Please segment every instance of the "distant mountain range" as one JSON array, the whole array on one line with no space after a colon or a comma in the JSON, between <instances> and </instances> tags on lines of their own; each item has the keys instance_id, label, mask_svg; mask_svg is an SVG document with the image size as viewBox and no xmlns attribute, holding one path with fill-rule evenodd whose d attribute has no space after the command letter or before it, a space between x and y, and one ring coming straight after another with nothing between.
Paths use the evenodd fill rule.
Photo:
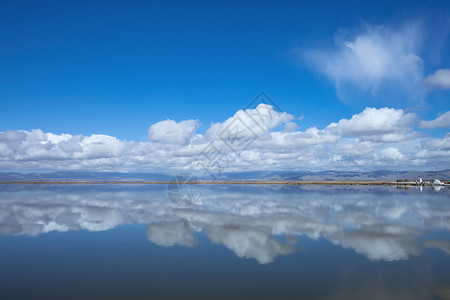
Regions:
<instances>
[{"instance_id":1,"label":"distant mountain range","mask_svg":"<svg viewBox=\"0 0 450 300\"><path fill-rule=\"evenodd\" d=\"M399 171L377 170L379 171L361 172L335 171L323 171L317 172L301 171L279 172L256 172L242 173L224 174L218 179L224 181L232 179L275 181L279 180L288 181L306 181L329 180L334 181L339 180L368 181L377 180L394 181L398 179L403 179L407 178L411 180L422 178L423 180L436 179L441 179L445 180L450 178L450 170L436 171Z\"/></svg>"},{"instance_id":2,"label":"distant mountain range","mask_svg":"<svg viewBox=\"0 0 450 300\"><path fill-rule=\"evenodd\" d=\"M60 172L36 173L4 172L0 172L0 181L168 181L173 177L169 175L154 173L131 173L109 172L88 172L66 171L62 171Z\"/></svg>"},{"instance_id":3,"label":"distant mountain range","mask_svg":"<svg viewBox=\"0 0 450 300\"><path fill-rule=\"evenodd\" d=\"M224 173L215 180L220 181L234 181L238 180L247 181L299 181L332 180L352 180L357 181L364 180L371 181L369 180L393 181L406 178L413 180L421 178L425 180L437 179L446 180L450 179L450 170L436 171L398 171L378 170L380 171L360 172L334 171L322 171L318 172L300 171L291 171L287 172L279 171L262 171L235 173ZM0 172L0 181L6 182L15 181L170 181L173 175L158 173L131 173L109 172L89 172L64 171L60 172L38 173ZM211 178L200 178L198 179L211 180Z\"/></svg>"}]
</instances>

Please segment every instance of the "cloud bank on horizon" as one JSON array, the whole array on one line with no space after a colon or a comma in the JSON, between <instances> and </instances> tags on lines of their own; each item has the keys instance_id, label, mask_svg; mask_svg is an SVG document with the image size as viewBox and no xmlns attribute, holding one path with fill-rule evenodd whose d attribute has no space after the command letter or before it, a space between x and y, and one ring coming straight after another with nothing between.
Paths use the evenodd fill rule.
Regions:
<instances>
[{"instance_id":1,"label":"cloud bank on horizon","mask_svg":"<svg viewBox=\"0 0 450 300\"><path fill-rule=\"evenodd\" d=\"M449 111L433 120L423 121L414 113L408 113L401 109L368 107L361 112L350 117L333 122L324 128L311 127L304 130L297 130L292 124L296 116L283 112L278 112L269 104L260 104L255 109L240 110L223 122L211 124L204 134L197 133L200 124L198 120L186 120L182 121L166 120L152 124L148 130L148 142L138 142L122 140L109 135L95 134L89 136L79 135L46 133L39 129L29 131L21 130L12 130L0 133L0 169L5 170L27 171L44 170L74 170L167 172L178 171L204 172L206 164L211 172L223 172L262 170L351 170L396 169L424 170L439 169L450 165L450 133L441 138L431 138L420 131L418 127L429 128L450 127ZM237 150L229 145L246 145ZM221 165L216 161L222 159Z\"/></svg>"}]
</instances>

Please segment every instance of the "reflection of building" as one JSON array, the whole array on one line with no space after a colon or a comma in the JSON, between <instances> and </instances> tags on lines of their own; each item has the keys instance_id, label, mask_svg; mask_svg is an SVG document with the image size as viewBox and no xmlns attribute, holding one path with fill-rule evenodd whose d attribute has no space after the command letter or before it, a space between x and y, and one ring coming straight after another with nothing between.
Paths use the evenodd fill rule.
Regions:
<instances>
[{"instance_id":1,"label":"reflection of building","mask_svg":"<svg viewBox=\"0 0 450 300\"><path fill-rule=\"evenodd\" d=\"M435 191L440 191L443 187L440 185L434 185L433 188Z\"/></svg>"},{"instance_id":2,"label":"reflection of building","mask_svg":"<svg viewBox=\"0 0 450 300\"><path fill-rule=\"evenodd\" d=\"M450 182L448 181L440 181L439 179L429 180L423 180L422 178L416 179L418 180L411 181L407 178L405 179L397 179L395 183L396 184L404 187L409 186L450 186Z\"/></svg>"}]
</instances>

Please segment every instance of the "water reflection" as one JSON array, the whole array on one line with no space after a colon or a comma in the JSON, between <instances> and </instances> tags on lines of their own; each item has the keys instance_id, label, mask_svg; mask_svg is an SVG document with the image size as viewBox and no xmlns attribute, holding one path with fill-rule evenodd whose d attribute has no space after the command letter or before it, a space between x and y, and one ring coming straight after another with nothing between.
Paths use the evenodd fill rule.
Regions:
<instances>
[{"instance_id":1,"label":"water reflection","mask_svg":"<svg viewBox=\"0 0 450 300\"><path fill-rule=\"evenodd\" d=\"M393 187L324 187L312 186L298 187L276 186L209 186L204 188L200 205L185 209L177 207L167 198L165 186L0 186L0 235L25 235L34 236L53 231L68 231L77 230L104 231L123 224L147 223L147 236L150 242L166 247L177 245L193 247L199 244L196 232L203 232L210 242L224 245L239 257L255 259L261 264L272 263L279 255L287 255L298 250L297 239L302 235L314 240L323 238L341 247L351 249L373 261L388 261L403 260L419 255L427 248L434 248L450 254L448 231L450 227L450 189L435 190L425 187L422 192L418 190L398 190ZM441 231L446 233L428 238L427 233Z\"/></svg>"}]
</instances>

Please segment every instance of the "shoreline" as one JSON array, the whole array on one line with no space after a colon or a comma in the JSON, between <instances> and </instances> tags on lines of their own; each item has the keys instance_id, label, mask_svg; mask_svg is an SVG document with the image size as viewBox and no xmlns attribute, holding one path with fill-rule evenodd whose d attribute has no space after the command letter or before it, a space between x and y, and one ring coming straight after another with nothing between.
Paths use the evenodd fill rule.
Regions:
<instances>
[{"instance_id":1,"label":"shoreline","mask_svg":"<svg viewBox=\"0 0 450 300\"><path fill-rule=\"evenodd\" d=\"M219 185L223 184L232 185L379 185L402 186L433 186L433 184L428 184L412 182L403 182L381 181L352 181L348 180L336 181L318 180L316 181L200 181L190 182L187 184L192 184ZM133 185L141 184L150 185L173 184L177 184L177 182L167 181L5 181L0 183L0 185L11 184L135 184ZM440 185L444 187L449 185Z\"/></svg>"}]
</instances>

